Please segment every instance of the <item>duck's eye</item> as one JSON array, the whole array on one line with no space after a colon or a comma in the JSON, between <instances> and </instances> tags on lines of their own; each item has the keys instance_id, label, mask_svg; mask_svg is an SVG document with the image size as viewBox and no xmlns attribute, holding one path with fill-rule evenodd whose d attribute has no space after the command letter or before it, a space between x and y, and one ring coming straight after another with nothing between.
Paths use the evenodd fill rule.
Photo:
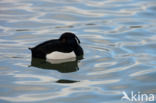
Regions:
<instances>
[{"instance_id":1,"label":"duck's eye","mask_svg":"<svg viewBox=\"0 0 156 103\"><path fill-rule=\"evenodd\" d=\"M63 43L67 42L66 41L66 39L64 38L60 41Z\"/></svg>"}]
</instances>

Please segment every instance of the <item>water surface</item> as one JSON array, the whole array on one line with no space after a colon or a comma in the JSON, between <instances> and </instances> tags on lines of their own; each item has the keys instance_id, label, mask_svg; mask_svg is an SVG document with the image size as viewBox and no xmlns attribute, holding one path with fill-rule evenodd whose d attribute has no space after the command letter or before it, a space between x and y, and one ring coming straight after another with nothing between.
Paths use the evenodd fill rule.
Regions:
<instances>
[{"instance_id":1,"label":"water surface","mask_svg":"<svg viewBox=\"0 0 156 103\"><path fill-rule=\"evenodd\" d=\"M30 103L105 103L131 103L126 100L121 102L121 97L123 96L122 91L126 91L129 95L131 91L145 93L150 94L148 93L156 94L156 18L156 0L59 0L1 0L0 3L0 92L0 103L21 103L25 102ZM76 69L63 71L59 69L43 69L45 65L39 67L31 65L31 53L28 49L28 47L32 47L46 40L57 38L64 32L67 31L74 32L80 38L85 54L84 60L68 63Z\"/></svg>"}]
</instances>

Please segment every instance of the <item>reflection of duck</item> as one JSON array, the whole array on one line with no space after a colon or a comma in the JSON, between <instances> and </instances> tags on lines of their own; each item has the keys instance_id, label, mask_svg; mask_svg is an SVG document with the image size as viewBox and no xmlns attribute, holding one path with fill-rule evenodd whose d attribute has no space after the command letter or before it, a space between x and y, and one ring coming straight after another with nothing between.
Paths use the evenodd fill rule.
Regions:
<instances>
[{"instance_id":1,"label":"reflection of duck","mask_svg":"<svg viewBox=\"0 0 156 103\"><path fill-rule=\"evenodd\" d=\"M32 66L44 69L55 70L56 70L63 73L74 72L78 70L79 70L78 63L78 59L74 60L76 59L72 60L74 59L71 60L67 59L70 61L65 61L67 62L63 61L59 62L60 61L54 61L58 63L54 64L51 64L54 62L50 61L47 61L43 59L33 58L32 57L31 66Z\"/></svg>"},{"instance_id":2,"label":"reflection of duck","mask_svg":"<svg viewBox=\"0 0 156 103\"><path fill-rule=\"evenodd\" d=\"M83 50L80 45L80 41L76 35L74 33L66 32L67 33L63 33L59 39L57 39L46 41L38 45L33 48L28 48L30 49L32 53L32 57L35 58L48 59L59 60L64 59L75 58L79 56L82 56L83 54Z\"/></svg>"}]
</instances>

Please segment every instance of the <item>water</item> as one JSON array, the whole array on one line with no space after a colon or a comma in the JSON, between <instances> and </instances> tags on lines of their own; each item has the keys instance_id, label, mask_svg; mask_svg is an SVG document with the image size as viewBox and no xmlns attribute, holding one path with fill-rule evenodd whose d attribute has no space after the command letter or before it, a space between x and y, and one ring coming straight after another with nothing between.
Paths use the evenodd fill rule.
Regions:
<instances>
[{"instance_id":1,"label":"water","mask_svg":"<svg viewBox=\"0 0 156 103\"><path fill-rule=\"evenodd\" d=\"M129 96L131 91L149 94L156 94L156 18L156 0L59 0L1 0L0 3L0 103L63 103L131 103L126 100L121 101L121 97L123 96L122 91L125 91ZM75 32L82 42L81 44L85 52L85 56L83 60L69 63L74 69L70 70L59 69L45 69L44 65L31 65L31 53L28 49L28 47L32 47L46 40L57 38L65 31ZM68 64L64 64L65 66L60 68L65 68ZM147 103L145 100L143 103Z\"/></svg>"}]
</instances>

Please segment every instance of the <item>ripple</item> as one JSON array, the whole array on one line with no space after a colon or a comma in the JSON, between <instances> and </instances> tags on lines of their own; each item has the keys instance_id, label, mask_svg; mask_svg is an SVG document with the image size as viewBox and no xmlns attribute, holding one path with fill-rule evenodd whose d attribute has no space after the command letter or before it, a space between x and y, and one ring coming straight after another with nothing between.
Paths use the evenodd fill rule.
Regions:
<instances>
[{"instance_id":1,"label":"ripple","mask_svg":"<svg viewBox=\"0 0 156 103\"><path fill-rule=\"evenodd\" d=\"M130 74L131 77L139 76L144 75L151 73L152 73L156 72L156 71L155 67L154 69L144 70Z\"/></svg>"},{"instance_id":2,"label":"ripple","mask_svg":"<svg viewBox=\"0 0 156 103\"><path fill-rule=\"evenodd\" d=\"M68 80L62 79L55 82L60 83L75 83L80 81Z\"/></svg>"},{"instance_id":3,"label":"ripple","mask_svg":"<svg viewBox=\"0 0 156 103\"><path fill-rule=\"evenodd\" d=\"M66 7L65 6L65 11L66 9L69 13L69 11L72 12L73 12L80 15L92 17L99 17L104 16L104 14L93 11L94 10L91 11L83 9L72 7L68 7L70 6Z\"/></svg>"},{"instance_id":4,"label":"ripple","mask_svg":"<svg viewBox=\"0 0 156 103\"><path fill-rule=\"evenodd\" d=\"M23 79L22 81L16 81L16 84L25 84L25 85L30 85L31 84L31 85L42 84L42 83L49 83L49 82L52 82L57 80L56 78L53 78L48 76L41 76L41 75L32 75L32 74L17 74L15 75L16 78L32 78L32 79L35 79L35 80L32 81L26 80L25 82ZM38 79L36 80L36 79ZM37 81L38 80L38 81Z\"/></svg>"}]
</instances>

